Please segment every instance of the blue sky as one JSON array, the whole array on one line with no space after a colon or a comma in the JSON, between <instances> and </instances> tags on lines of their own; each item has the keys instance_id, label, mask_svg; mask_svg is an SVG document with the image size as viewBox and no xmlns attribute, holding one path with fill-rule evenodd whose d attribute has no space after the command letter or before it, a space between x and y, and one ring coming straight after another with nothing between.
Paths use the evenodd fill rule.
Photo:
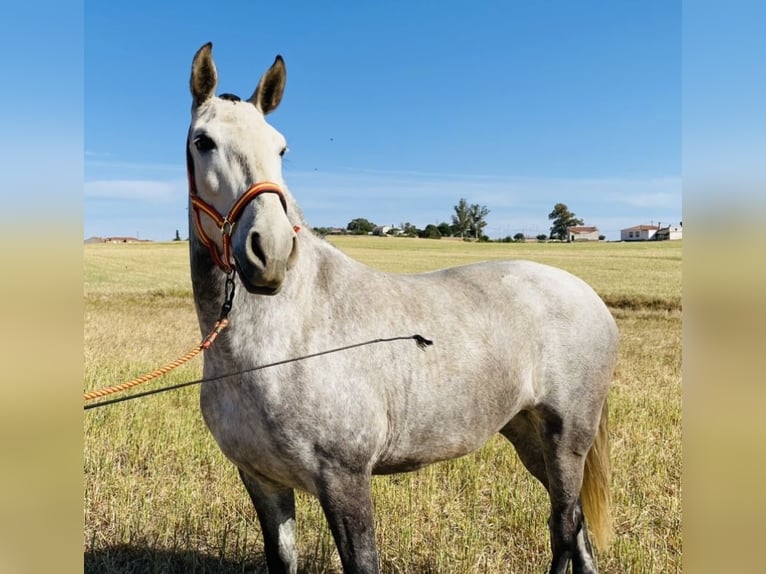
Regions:
<instances>
[{"instance_id":1,"label":"blue sky","mask_svg":"<svg viewBox=\"0 0 766 574\"><path fill-rule=\"evenodd\" d=\"M248 96L277 53L284 56L289 76L284 99L269 121L286 136L290 150L284 162L284 178L312 226L344 226L355 216L380 224L412 223L420 227L449 219L460 197L489 207L487 232L491 237L548 232L548 214L556 202L564 202L588 224L597 225L609 239L617 239L621 228L642 223L676 223L682 219L681 3L669 1L627 2L334 2L232 2L218 5L194 0L178 4L144 1L118 3L101 0L84 4L84 236L129 235L169 241L178 229L187 237L184 143L190 112L188 80L192 55L201 44L212 40L219 74L219 91Z\"/></svg>"}]
</instances>

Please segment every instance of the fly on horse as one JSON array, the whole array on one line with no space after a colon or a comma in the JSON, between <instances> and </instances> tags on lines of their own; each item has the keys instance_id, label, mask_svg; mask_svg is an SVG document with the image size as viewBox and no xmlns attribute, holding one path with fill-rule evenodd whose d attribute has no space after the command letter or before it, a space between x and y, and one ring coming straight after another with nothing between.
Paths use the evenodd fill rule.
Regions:
<instances>
[{"instance_id":1,"label":"fly on horse","mask_svg":"<svg viewBox=\"0 0 766 574\"><path fill-rule=\"evenodd\" d=\"M279 55L246 101L230 94L216 95L217 75L210 42L196 52L191 71L192 116L187 145L190 192L190 257L194 297L201 331L206 334L218 318L232 280L236 286L229 326L205 355L204 377L221 379L202 387L200 399L204 420L224 454L237 466L262 528L269 574L296 573L295 488L317 496L326 516L346 574L379 573L370 484L372 475L409 471L475 451L498 431L512 443L525 467L542 483L550 496L551 573L596 573L591 536L597 548L607 544L611 531L606 399L617 352L617 327L605 304L586 283L565 271L527 261L486 262L421 274L399 275L374 270L354 261L312 232L282 177L282 159L287 140L264 119L281 102L286 78L284 61ZM426 350L407 342L371 345L250 372L249 367L385 336L392 333L420 333L434 341Z\"/></svg>"}]
</instances>

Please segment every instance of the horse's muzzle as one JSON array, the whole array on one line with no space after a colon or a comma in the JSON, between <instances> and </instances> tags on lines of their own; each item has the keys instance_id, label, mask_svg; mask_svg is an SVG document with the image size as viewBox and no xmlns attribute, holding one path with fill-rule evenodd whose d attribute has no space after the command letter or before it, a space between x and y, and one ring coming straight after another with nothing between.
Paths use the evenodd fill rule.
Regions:
<instances>
[{"instance_id":1,"label":"horse's muzzle","mask_svg":"<svg viewBox=\"0 0 766 574\"><path fill-rule=\"evenodd\" d=\"M275 295L281 290L284 280L284 274L279 278L264 278L260 276L254 276L247 265L241 265L235 257L236 268L237 272L244 287L249 293L263 295Z\"/></svg>"},{"instance_id":2,"label":"horse's muzzle","mask_svg":"<svg viewBox=\"0 0 766 574\"><path fill-rule=\"evenodd\" d=\"M274 234L265 235L252 230L246 239L240 247L235 246L233 252L237 270L243 285L249 293L264 295L276 295L281 289L285 279L288 268L296 249L296 240L294 232L287 236L278 236Z\"/></svg>"}]
</instances>

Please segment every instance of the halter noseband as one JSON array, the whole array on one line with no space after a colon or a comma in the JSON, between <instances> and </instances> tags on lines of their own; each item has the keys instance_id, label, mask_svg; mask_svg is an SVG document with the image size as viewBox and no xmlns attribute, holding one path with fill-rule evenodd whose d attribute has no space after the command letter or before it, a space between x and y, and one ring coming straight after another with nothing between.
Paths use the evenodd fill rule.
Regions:
<instances>
[{"instance_id":1,"label":"halter noseband","mask_svg":"<svg viewBox=\"0 0 766 574\"><path fill-rule=\"evenodd\" d=\"M247 204L258 196L264 193L273 193L278 196L283 208L287 214L287 207L284 194L279 185L271 182L263 182L251 185L236 201L226 216L222 216L213 206L206 202L198 196L195 182L192 156L189 150L187 141L186 155L187 159L187 173L190 199L192 204L194 223L198 238L207 248L215 264L227 274L233 270L234 266L231 255L231 235L239 217ZM222 238L222 254L219 253L215 243L205 232L201 223L201 213L208 215L220 230ZM300 230L300 226L293 226L295 233Z\"/></svg>"}]
</instances>

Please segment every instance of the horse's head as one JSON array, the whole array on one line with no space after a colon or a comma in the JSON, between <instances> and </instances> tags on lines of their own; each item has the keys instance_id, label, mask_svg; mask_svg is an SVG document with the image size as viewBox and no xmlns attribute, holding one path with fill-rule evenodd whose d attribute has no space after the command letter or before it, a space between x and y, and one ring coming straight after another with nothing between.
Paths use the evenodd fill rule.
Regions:
<instances>
[{"instance_id":1,"label":"horse's head","mask_svg":"<svg viewBox=\"0 0 766 574\"><path fill-rule=\"evenodd\" d=\"M212 57L212 44L208 43L199 49L193 60L190 83L193 101L192 118L187 144L187 155L195 232L202 243L207 245L215 262L225 270L235 266L244 285L251 293L276 294L281 288L286 272L296 253L296 231L288 217L281 170L281 157L286 149L285 138L265 121L265 116L279 106L287 78L284 63L280 55L261 78L252 96L246 101L227 94L216 97L217 73Z\"/></svg>"}]
</instances>

